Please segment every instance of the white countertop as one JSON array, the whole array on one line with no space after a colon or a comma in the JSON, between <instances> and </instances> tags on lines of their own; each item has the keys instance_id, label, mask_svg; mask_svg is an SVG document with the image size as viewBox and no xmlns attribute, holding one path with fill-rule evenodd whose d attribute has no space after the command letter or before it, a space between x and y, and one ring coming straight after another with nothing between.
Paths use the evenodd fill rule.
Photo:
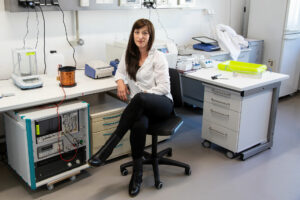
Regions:
<instances>
[{"instance_id":1,"label":"white countertop","mask_svg":"<svg viewBox=\"0 0 300 200\"><path fill-rule=\"evenodd\" d=\"M25 108L42 104L55 102L59 101L63 99L64 95L63 91L59 85L59 81L57 81L55 77L49 77L45 75L41 75L43 82L43 87L35 89L26 90L22 90L17 87L13 84L12 80L6 80L0 81L0 93L14 93L14 96L4 97L0 99L0 112L3 112L16 109ZM100 79L93 79L88 77L84 75L84 71L78 70L76 72L75 82L78 84L76 86L69 88L64 88L66 95L66 99L70 99L90 94L108 91L116 88L116 84L113 77L109 77Z\"/></svg>"},{"instance_id":2,"label":"white countertop","mask_svg":"<svg viewBox=\"0 0 300 200\"><path fill-rule=\"evenodd\" d=\"M277 82L285 80L289 78L289 76L284 74L275 73L273 72L267 71L263 73L261 78L248 77L251 76L246 77L240 74L239 73L236 77L232 72L223 71L216 68L201 68L201 69L194 72L185 73L185 76L194 79L199 80L203 82L222 87L234 90L239 92L248 90L267 85ZM216 79L214 81L211 77L218 74L223 74L218 78L229 78L227 79Z\"/></svg>"}]
</instances>

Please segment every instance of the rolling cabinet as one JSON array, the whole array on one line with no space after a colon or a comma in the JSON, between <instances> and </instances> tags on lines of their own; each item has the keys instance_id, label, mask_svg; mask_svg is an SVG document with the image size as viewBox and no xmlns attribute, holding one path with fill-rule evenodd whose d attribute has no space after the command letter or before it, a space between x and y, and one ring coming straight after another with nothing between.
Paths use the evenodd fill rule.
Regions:
<instances>
[{"instance_id":1,"label":"rolling cabinet","mask_svg":"<svg viewBox=\"0 0 300 200\"><path fill-rule=\"evenodd\" d=\"M202 133L202 138L204 139L203 146L208 148L213 143L227 149L226 156L232 158L237 154L251 147L267 141L268 125L270 115L272 96L272 90L268 90L249 96L243 97L241 92L237 92L232 90L226 89L216 86L208 85L204 84L205 88L204 97L203 120Z\"/></svg>"}]
</instances>

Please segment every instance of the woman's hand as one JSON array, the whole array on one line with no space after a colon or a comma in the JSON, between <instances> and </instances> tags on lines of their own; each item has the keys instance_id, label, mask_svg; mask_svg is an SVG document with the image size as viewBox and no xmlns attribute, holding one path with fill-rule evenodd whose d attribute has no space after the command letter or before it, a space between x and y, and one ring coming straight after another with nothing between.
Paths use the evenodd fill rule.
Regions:
<instances>
[{"instance_id":1,"label":"woman's hand","mask_svg":"<svg viewBox=\"0 0 300 200\"><path fill-rule=\"evenodd\" d=\"M127 94L130 94L130 91L129 91L127 86L124 82L124 81L120 79L121 80L117 80L117 94L120 99L124 101L127 101Z\"/></svg>"}]
</instances>

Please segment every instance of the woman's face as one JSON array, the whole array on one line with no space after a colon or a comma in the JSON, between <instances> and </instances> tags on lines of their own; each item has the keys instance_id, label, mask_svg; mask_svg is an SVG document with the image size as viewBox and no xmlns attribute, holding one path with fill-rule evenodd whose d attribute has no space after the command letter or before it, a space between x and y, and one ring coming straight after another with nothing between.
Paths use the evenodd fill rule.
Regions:
<instances>
[{"instance_id":1,"label":"woman's face","mask_svg":"<svg viewBox=\"0 0 300 200\"><path fill-rule=\"evenodd\" d=\"M145 26L139 29L135 29L134 32L134 41L136 45L139 49L147 49L148 45L148 43L150 36L147 26Z\"/></svg>"}]
</instances>

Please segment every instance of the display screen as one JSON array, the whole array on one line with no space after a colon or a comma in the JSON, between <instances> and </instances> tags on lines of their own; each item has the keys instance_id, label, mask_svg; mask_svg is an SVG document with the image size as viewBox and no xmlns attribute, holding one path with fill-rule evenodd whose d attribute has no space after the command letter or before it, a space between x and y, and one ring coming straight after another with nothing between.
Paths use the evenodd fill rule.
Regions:
<instances>
[{"instance_id":1,"label":"display screen","mask_svg":"<svg viewBox=\"0 0 300 200\"><path fill-rule=\"evenodd\" d=\"M37 136L43 136L48 134L55 133L59 131L61 131L61 125L60 127L57 125L61 124L61 117L59 117L59 122L58 124L58 117L54 117L54 118L47 119L42 121L39 121L35 123L36 127L39 127L38 130L36 129Z\"/></svg>"}]
</instances>

